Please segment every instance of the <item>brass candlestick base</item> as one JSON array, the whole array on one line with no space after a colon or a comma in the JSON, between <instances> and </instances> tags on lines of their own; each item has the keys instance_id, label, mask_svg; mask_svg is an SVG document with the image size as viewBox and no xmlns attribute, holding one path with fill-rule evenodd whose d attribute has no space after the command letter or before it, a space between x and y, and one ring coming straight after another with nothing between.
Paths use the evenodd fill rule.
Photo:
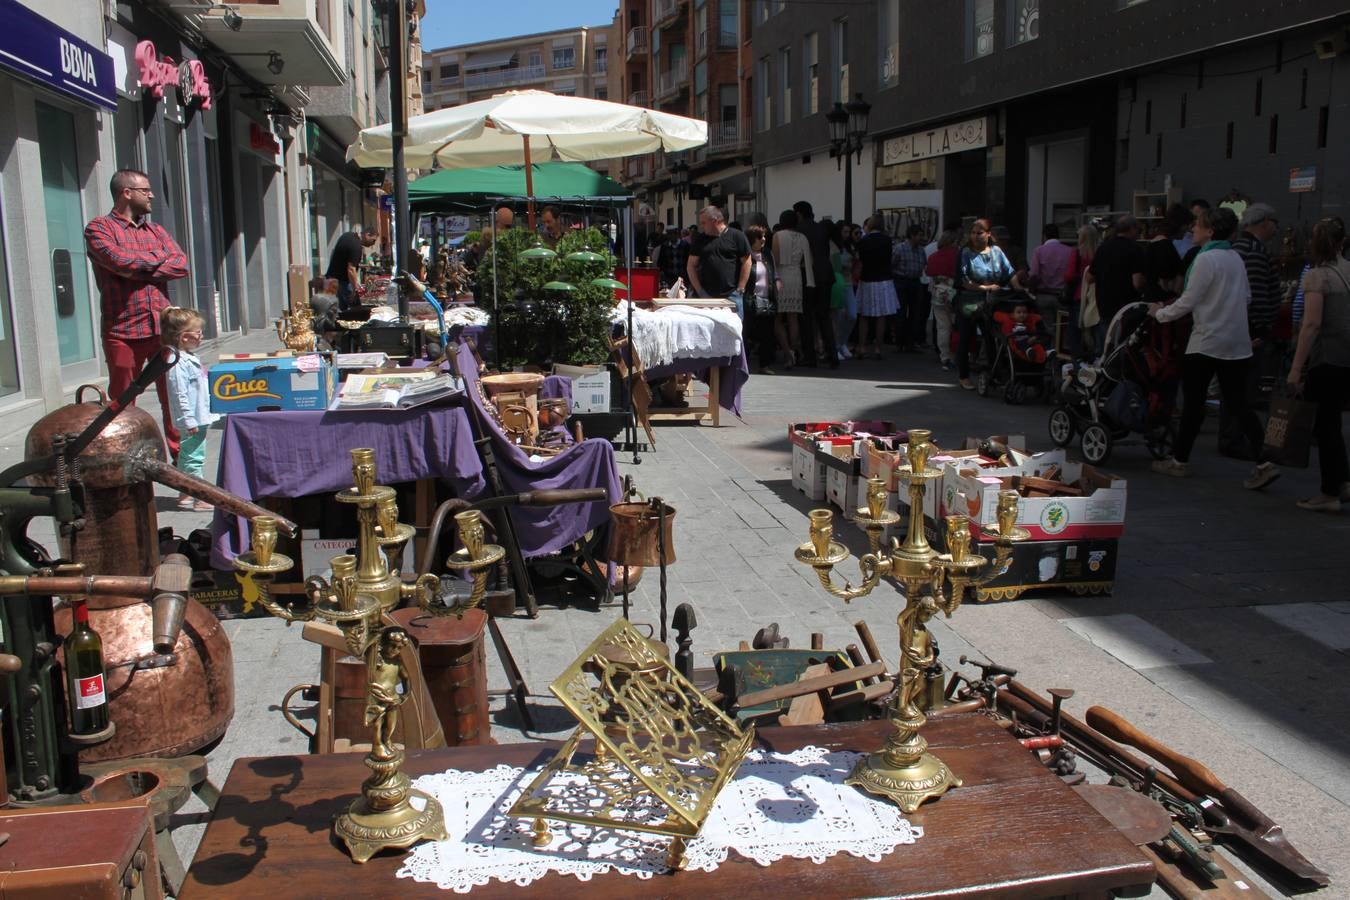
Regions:
<instances>
[{"instance_id":1,"label":"brass candlestick base","mask_svg":"<svg viewBox=\"0 0 1350 900\"><path fill-rule=\"evenodd\" d=\"M394 490L376 484L373 450L352 450L354 487L339 494L339 500L358 505L360 558L344 554L331 559L332 578L312 577L305 582L307 604L277 602L269 594L271 579L292 566L292 560L274 552L277 536L275 519L262 516L253 519L252 550L235 559L236 568L249 574L257 584L260 604L271 613L289 622L319 619L340 627L350 654L364 657L367 667L367 689L364 722L372 731L371 749L363 761L373 774L362 783L362 793L334 823L334 832L359 864L385 848L403 849L423 839L444 840L447 836L442 808L431 796L412 788L409 778L401 770L405 752L394 742L400 708L409 695L409 681L401 657L410 637L401 627L385 623L384 610L405 598L432 615L460 615L479 604L485 591L487 571L505 553L500 547L484 543L484 530L478 512L469 510L456 515L464 548L449 561L452 568L464 570L474 579L469 597L455 606L446 605L439 595L440 580L434 575L421 576L414 585L402 585L380 549L399 548L413 535L412 527L399 522ZM386 605L385 582L393 579L393 602ZM381 591L379 597L365 591L368 586Z\"/></svg>"},{"instance_id":2,"label":"brass candlestick base","mask_svg":"<svg viewBox=\"0 0 1350 900\"><path fill-rule=\"evenodd\" d=\"M857 519L867 532L871 550L858 561L864 579L856 589L846 582L842 588L832 583L831 570L848 556L846 548L832 540L832 513L826 509L811 511L810 541L797 549L795 559L813 567L824 590L846 602L870 594L885 576L898 583L906 603L898 617L901 658L899 689L895 696L891 721L895 730L883 747L858 762L845 782L890 799L908 813L927 800L961 785L961 780L936 756L927 752L927 742L919 733L927 719L919 705L926 671L937 659L926 623L939 611L950 617L970 586L989 582L1003 573L1011 562L1012 543L1027 538L1026 530L1015 527L1018 498L1016 491L1000 492L995 561L986 574L987 560L970 550L969 520L953 515L946 519L949 554L939 554L926 542L922 509L927 483L941 478L941 470L927 466L932 448L929 431L909 430L908 465L900 471L909 484L909 528L903 546L892 540L890 549L881 548L881 532L900 517L885 510L886 490L880 478L870 478L866 506L858 510Z\"/></svg>"},{"instance_id":3,"label":"brass candlestick base","mask_svg":"<svg viewBox=\"0 0 1350 900\"><path fill-rule=\"evenodd\" d=\"M403 751L396 751L390 759L384 760L367 755L364 762L372 771L372 776L362 784L362 793L334 823L334 833L347 847L354 861L362 864L383 849L404 849L422 840L444 840L448 837L440 804L426 793L412 788L410 778L400 770L405 757Z\"/></svg>"}]
</instances>

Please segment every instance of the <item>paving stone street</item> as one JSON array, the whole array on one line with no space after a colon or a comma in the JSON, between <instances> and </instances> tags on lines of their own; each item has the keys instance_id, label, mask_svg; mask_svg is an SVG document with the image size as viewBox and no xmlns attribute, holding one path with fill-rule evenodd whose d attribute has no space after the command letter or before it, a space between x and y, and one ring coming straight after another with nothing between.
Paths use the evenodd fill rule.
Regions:
<instances>
[{"instance_id":1,"label":"paving stone street","mask_svg":"<svg viewBox=\"0 0 1350 900\"><path fill-rule=\"evenodd\" d=\"M1180 481L1152 473L1144 446L1120 446L1105 468L1129 480L1127 523L1111 595L1079 597L1061 592L1030 593L1014 603L967 604L932 628L949 666L965 653L1018 668L1020 681L1036 688L1071 687L1077 692L1066 708L1077 716L1096 703L1110 707L1173 748L1201 760L1276 820L1302 852L1331 873L1333 885L1323 896L1350 896L1350 725L1346 724L1350 605L1344 551L1350 536L1350 515L1320 515L1296 509L1294 499L1316 492L1316 469L1291 470L1262 493L1241 489L1249 465L1216 456L1212 419L1196 450L1194 476ZM807 511L815 505L791 487L786 427L792 422L883 418L904 427L929 427L940 447L958 444L966 435L1023 434L1034 450L1048 449L1046 404L1011 405L963 391L929 356L889 354L883 361L847 362L837 371L805 369L751 378L744 394L745 419L724 415L721 427L658 424L658 447L634 466L631 453L619 453L621 474L632 474L644 495L664 497L675 509L676 562L668 568L668 607L690 601L699 621L693 635L697 666L773 621L799 647L821 631L829 648L857 642L853 622L866 619L893 667L899 595L885 587L849 606L824 594L810 570L792 560L792 551L807 538ZM307 740L283 721L277 706L287 688L318 679L318 648L275 619L227 622L234 651L236 690L234 723L210 757L212 777L221 784L238 757L304 752ZM545 607L537 620L519 617L500 622L528 683L543 737L562 736L573 724L546 690L549 683L619 613L617 608ZM195 800L180 813L175 839L186 861L199 838L206 814ZM633 595L633 621L657 621L658 573L650 569ZM499 741L527 740L510 704L495 696L493 735ZM204 514L179 513L162 488L161 521L182 534L206 523ZM867 545L861 530L837 520L837 532L857 554ZM490 687L505 688L502 666L489 648ZM224 345L231 353L267 341L262 334ZM207 472L214 472L219 430L211 436ZM23 435L0 440L12 455ZM837 574L857 578L855 560Z\"/></svg>"}]
</instances>

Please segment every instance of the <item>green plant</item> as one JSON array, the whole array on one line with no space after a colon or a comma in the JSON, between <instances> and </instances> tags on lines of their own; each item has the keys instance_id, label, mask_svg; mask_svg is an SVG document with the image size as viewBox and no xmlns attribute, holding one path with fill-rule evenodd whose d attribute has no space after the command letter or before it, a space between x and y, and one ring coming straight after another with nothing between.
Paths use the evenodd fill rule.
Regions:
<instances>
[{"instance_id":1,"label":"green plant","mask_svg":"<svg viewBox=\"0 0 1350 900\"><path fill-rule=\"evenodd\" d=\"M534 238L527 229L509 229L498 236L496 247L487 251L478 269L486 305L490 309L495 273L500 329L494 329L494 340L499 340L503 365L539 364L545 366L552 363L583 364L603 362L609 355L610 314L614 301L613 291L590 284L593 279L611 275L616 261L608 251L606 238L597 228L568 232L558 242L555 259L539 261L521 260L518 254L534 245ZM603 257L601 261L584 262L566 259L569 254L587 248ZM576 290L568 292L545 290L542 285L555 280L572 284Z\"/></svg>"},{"instance_id":2,"label":"green plant","mask_svg":"<svg viewBox=\"0 0 1350 900\"><path fill-rule=\"evenodd\" d=\"M467 247L481 243L483 232L476 230L467 233L461 245Z\"/></svg>"}]
</instances>

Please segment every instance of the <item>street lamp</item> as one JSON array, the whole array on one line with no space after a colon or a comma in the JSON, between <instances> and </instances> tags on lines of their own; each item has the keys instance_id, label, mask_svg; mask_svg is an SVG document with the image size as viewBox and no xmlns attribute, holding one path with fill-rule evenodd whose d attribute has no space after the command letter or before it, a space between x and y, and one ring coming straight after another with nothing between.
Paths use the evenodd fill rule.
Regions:
<instances>
[{"instance_id":1,"label":"street lamp","mask_svg":"<svg viewBox=\"0 0 1350 900\"><path fill-rule=\"evenodd\" d=\"M844 171L845 181L844 220L852 223L852 171L854 163L853 155L857 153L857 162L861 162L863 149L868 130L868 121L871 105L863 100L862 93L857 93L854 100L846 104L836 101L831 111L825 114L829 130L830 155Z\"/></svg>"},{"instance_id":2,"label":"street lamp","mask_svg":"<svg viewBox=\"0 0 1350 900\"><path fill-rule=\"evenodd\" d=\"M689 183L689 164L682 159L671 165L670 170L671 184L676 197L677 213L677 228L682 234L684 225L683 220L683 203Z\"/></svg>"}]
</instances>

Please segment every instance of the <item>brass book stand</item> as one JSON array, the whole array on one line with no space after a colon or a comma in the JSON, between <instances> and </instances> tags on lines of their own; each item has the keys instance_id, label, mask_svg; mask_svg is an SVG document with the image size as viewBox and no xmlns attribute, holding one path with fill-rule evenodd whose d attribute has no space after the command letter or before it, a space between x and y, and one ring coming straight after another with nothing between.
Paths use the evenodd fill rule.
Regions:
<instances>
[{"instance_id":1,"label":"brass book stand","mask_svg":"<svg viewBox=\"0 0 1350 900\"><path fill-rule=\"evenodd\" d=\"M686 841L699 833L721 789L731 779L754 740L753 728L744 729L725 715L623 618L606 629L549 687L581 724L512 806L510 815L533 819L534 845L546 848L554 839L545 820L551 820L671 836L669 866L682 867ZM596 740L593 754L578 761L576 755L583 736Z\"/></svg>"}]
</instances>

